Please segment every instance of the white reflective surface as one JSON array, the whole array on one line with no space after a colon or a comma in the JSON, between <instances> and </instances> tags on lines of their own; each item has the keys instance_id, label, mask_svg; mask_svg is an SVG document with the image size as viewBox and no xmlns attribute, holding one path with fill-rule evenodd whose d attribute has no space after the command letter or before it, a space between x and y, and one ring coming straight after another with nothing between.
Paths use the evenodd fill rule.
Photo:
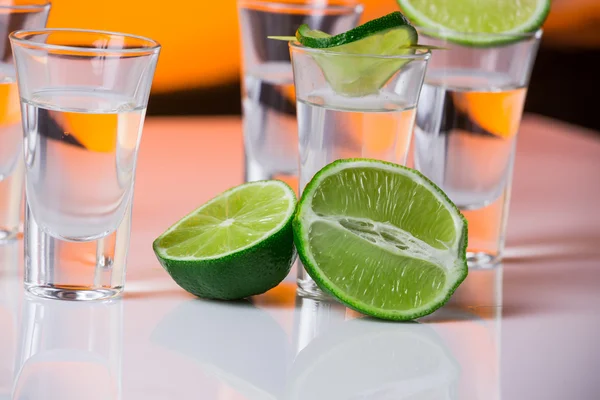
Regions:
<instances>
[{"instance_id":1,"label":"white reflective surface","mask_svg":"<svg viewBox=\"0 0 600 400\"><path fill-rule=\"evenodd\" d=\"M155 296L151 285L109 303L78 303L44 300L22 295L19 278L4 279L0 296L0 352L0 399L30 400L99 399L326 399L491 399L562 398L593 399L599 387L593 376L600 366L596 336L600 323L599 314L565 309L543 310L532 307L501 307L502 277L518 280L517 265L492 270L472 271L449 305L430 316L414 323L390 323L362 317L338 304L295 297L293 283L289 282L266 294L246 301L220 302L195 299L166 282ZM509 284L510 290L522 285Z\"/></svg>"},{"instance_id":2,"label":"white reflective surface","mask_svg":"<svg viewBox=\"0 0 600 400\"><path fill-rule=\"evenodd\" d=\"M598 339L600 328L600 220L592 199L581 199L569 189L578 182L565 182L566 189L552 192L566 200L536 198L548 189L533 176L519 173L519 166L528 165L528 174L545 173L541 152L517 158L515 205L509 227L508 258L504 266L492 270L472 271L446 307L415 323L393 323L364 318L338 304L297 298L293 278L266 294L241 302L217 302L197 299L178 288L155 260L150 244L167 225L219 191L234 184L242 164L231 166L231 159L240 157L239 124L228 121L198 123L151 120L142 146L126 290L123 299L105 303L73 303L25 297L22 287L22 242L0 246L0 400L123 399L127 400L166 399L248 400L277 399L319 400L458 399L475 400L564 399L589 400L600 398L600 347ZM167 165L154 162L164 151L161 133L168 129L182 133L171 140L183 150L168 163L167 172L182 171L177 180L159 171ZM600 143L582 140L578 156L572 159L572 172L600 165L588 160L586 154L599 154ZM201 171L220 171L220 178L206 172L207 186L180 186ZM198 135L198 131L207 131L204 146L184 146ZM583 188L587 196L600 197L599 188ZM532 182L538 184L536 191L525 192Z\"/></svg>"}]
</instances>

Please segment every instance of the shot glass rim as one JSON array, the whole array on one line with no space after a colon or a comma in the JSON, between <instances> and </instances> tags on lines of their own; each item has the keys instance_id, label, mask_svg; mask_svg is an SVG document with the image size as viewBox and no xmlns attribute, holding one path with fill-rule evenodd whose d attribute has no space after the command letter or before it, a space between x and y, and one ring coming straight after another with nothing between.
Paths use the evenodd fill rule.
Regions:
<instances>
[{"instance_id":1,"label":"shot glass rim","mask_svg":"<svg viewBox=\"0 0 600 400\"><path fill-rule=\"evenodd\" d=\"M35 12L33 11L43 10L51 6L51 0L33 0L28 4L0 4L0 10L30 11Z\"/></svg>"},{"instance_id":2,"label":"shot glass rim","mask_svg":"<svg viewBox=\"0 0 600 400\"><path fill-rule=\"evenodd\" d=\"M290 49L295 50L306 51L307 53L320 54L324 54L334 56L339 56L357 58L389 59L403 59L427 61L431 55L431 51L424 49L416 49L415 54L393 55L368 54L346 53L332 51L326 48L313 48L304 46L297 41L290 41L289 44Z\"/></svg>"},{"instance_id":3,"label":"shot glass rim","mask_svg":"<svg viewBox=\"0 0 600 400\"><path fill-rule=\"evenodd\" d=\"M504 40L513 40L517 42L529 39L541 39L544 30L540 28L534 31L524 32L504 32L496 33L474 32L466 32L454 30L448 28L442 27L437 28L414 25L419 35L423 34L435 39L442 40L447 40L452 38L452 35L457 36L462 36L466 38L473 37L494 39L500 42Z\"/></svg>"},{"instance_id":4,"label":"shot glass rim","mask_svg":"<svg viewBox=\"0 0 600 400\"><path fill-rule=\"evenodd\" d=\"M68 28L44 28L42 29L34 29L18 30L9 34L10 41L21 46L37 49L48 50L67 51L75 54L111 54L134 55L152 54L158 52L161 48L160 43L155 40L143 36L112 31ZM60 45L35 42L29 39L37 35L47 34L53 32L66 32L117 36L144 41L150 44L148 47L137 47L117 49L107 48L86 47L71 45Z\"/></svg>"},{"instance_id":5,"label":"shot glass rim","mask_svg":"<svg viewBox=\"0 0 600 400\"><path fill-rule=\"evenodd\" d=\"M237 0L237 7L256 6L261 6L269 10L281 11L290 10L307 10L311 11L313 10L317 11L321 10L336 11L342 11L346 10L350 13L362 13L364 9L364 5L358 1L352 0L339 0L340 4L302 3L292 3L280 1L258 0Z\"/></svg>"}]
</instances>

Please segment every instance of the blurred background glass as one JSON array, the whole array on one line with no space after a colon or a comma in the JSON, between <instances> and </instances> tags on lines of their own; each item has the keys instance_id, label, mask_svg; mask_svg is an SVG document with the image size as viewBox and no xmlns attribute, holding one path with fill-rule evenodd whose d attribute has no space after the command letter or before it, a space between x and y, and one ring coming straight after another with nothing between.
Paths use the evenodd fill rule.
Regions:
<instances>
[{"instance_id":1,"label":"blurred background glass","mask_svg":"<svg viewBox=\"0 0 600 400\"><path fill-rule=\"evenodd\" d=\"M239 33L235 0L215 1L182 0L174 3L156 0L105 0L101 3L76 0L54 0L48 26L110 30L142 35L156 39L164 46L153 86L153 93L148 110L151 115L241 115L240 92L240 66ZM531 79L525 110L600 130L600 119L595 118L595 95L600 86L597 74L600 66L600 3L596 0L553 0L551 13L544 27L544 36ZM366 7L361 20L365 21L399 9L394 0L361 0Z\"/></svg>"}]
</instances>

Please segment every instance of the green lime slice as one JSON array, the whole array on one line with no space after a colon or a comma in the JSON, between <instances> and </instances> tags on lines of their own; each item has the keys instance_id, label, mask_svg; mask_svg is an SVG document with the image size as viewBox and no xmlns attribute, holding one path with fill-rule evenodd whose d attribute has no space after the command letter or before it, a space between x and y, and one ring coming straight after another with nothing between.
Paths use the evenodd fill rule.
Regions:
<instances>
[{"instance_id":1,"label":"green lime slice","mask_svg":"<svg viewBox=\"0 0 600 400\"><path fill-rule=\"evenodd\" d=\"M406 18L399 12L393 12L382 17L369 21L364 24L343 33L333 36L317 30L312 30L305 24L301 25L296 32L296 38L302 45L313 48L330 48L344 45L353 44L354 45L345 47L343 52L357 54L374 54L383 55L380 52L372 53L370 51L376 48L376 44L380 39L371 37L383 34L389 30L406 29L409 40L395 43L395 47L403 47L417 43L417 33ZM370 40L364 43L365 38Z\"/></svg>"},{"instance_id":2,"label":"green lime slice","mask_svg":"<svg viewBox=\"0 0 600 400\"><path fill-rule=\"evenodd\" d=\"M318 172L304 190L294 221L294 237L299 256L307 271L319 286L334 296L347 306L368 315L390 320L409 320L429 314L444 304L467 275L466 255L467 239L467 222L456 207L439 188L418 172L398 165L380 161L363 159L349 159L335 161Z\"/></svg>"},{"instance_id":3,"label":"green lime slice","mask_svg":"<svg viewBox=\"0 0 600 400\"><path fill-rule=\"evenodd\" d=\"M295 194L289 186L279 181L260 181L241 185L224 192L184 217L155 240L153 244L153 249L159 261L177 284L187 291L199 297L229 300L242 298L262 293L276 286L287 276L295 257L291 224L296 202Z\"/></svg>"},{"instance_id":4,"label":"green lime slice","mask_svg":"<svg viewBox=\"0 0 600 400\"><path fill-rule=\"evenodd\" d=\"M440 31L439 35L449 40L467 45L486 46L500 44L517 40L517 36L510 36L534 31L540 28L544 22L550 10L550 0L513 0L493 1L471 0L397 0L404 14L414 23L425 28L429 28L435 31ZM483 35L479 36L469 35L470 33L507 34L494 37Z\"/></svg>"},{"instance_id":5,"label":"green lime slice","mask_svg":"<svg viewBox=\"0 0 600 400\"><path fill-rule=\"evenodd\" d=\"M326 33L316 30L311 30L307 25L303 25L298 28L296 35L298 42L307 47L326 50L326 52L311 54L319 65L325 77L334 90L339 94L351 97L359 97L378 93L379 89L404 65L409 62L410 58L395 58L390 56L409 55L414 54L418 39L417 32L400 12L394 12L383 17L373 20L339 35L332 36Z\"/></svg>"}]
</instances>

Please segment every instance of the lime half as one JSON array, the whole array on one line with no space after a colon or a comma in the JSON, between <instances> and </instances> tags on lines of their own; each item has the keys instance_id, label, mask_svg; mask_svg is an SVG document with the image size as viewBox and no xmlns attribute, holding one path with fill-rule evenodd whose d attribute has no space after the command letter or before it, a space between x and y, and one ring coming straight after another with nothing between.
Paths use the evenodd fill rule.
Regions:
<instances>
[{"instance_id":1,"label":"lime half","mask_svg":"<svg viewBox=\"0 0 600 400\"><path fill-rule=\"evenodd\" d=\"M287 276L295 256L291 223L296 203L295 194L289 186L279 181L263 181L242 184L219 195L183 218L154 241L153 248L158 260L175 281L185 290L200 297L219 299L238 299L262 293L276 286Z\"/></svg>"},{"instance_id":2,"label":"lime half","mask_svg":"<svg viewBox=\"0 0 600 400\"><path fill-rule=\"evenodd\" d=\"M335 91L339 94L351 97L358 97L377 93L382 86L404 65L409 62L411 58L400 58L392 56L413 55L417 46L418 36L416 30L400 12L394 12L383 17L373 20L339 35L332 36L326 33L316 30L312 30L306 25L300 26L296 33L297 41L307 47L325 50L311 55L321 68L325 77Z\"/></svg>"},{"instance_id":3,"label":"lime half","mask_svg":"<svg viewBox=\"0 0 600 400\"><path fill-rule=\"evenodd\" d=\"M397 0L404 13L414 24L437 31L446 39L465 44L485 46L514 41L516 35L534 31L540 28L545 20L550 10L550 0L401 0ZM492 34L506 34L497 36L475 35L468 35L473 33Z\"/></svg>"},{"instance_id":4,"label":"lime half","mask_svg":"<svg viewBox=\"0 0 600 400\"><path fill-rule=\"evenodd\" d=\"M407 320L427 315L443 305L467 275L466 255L467 237L467 222L457 208L439 188L418 172L395 164L365 159L338 160L319 171L304 190L294 221L294 237L299 256L309 274L321 288L329 292L347 306L368 315L391 320Z\"/></svg>"}]
</instances>

